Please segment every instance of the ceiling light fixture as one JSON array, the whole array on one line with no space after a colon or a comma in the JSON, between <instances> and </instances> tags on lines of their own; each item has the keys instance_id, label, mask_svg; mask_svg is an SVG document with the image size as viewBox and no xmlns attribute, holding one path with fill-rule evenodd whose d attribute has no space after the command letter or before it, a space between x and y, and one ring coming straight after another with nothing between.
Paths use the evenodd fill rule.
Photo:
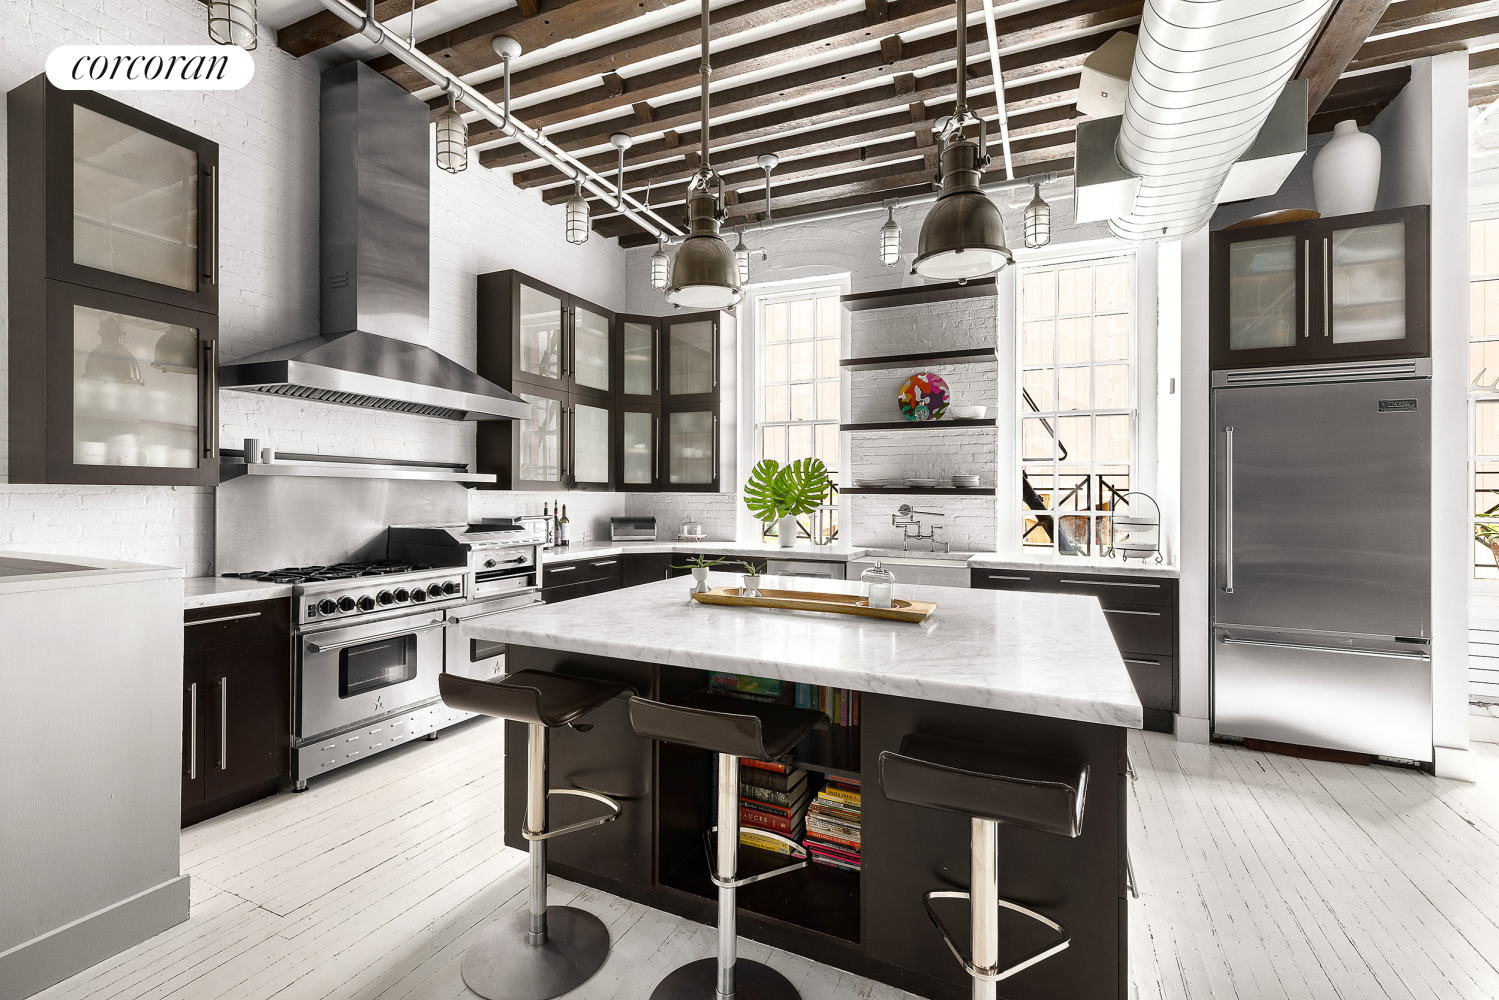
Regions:
<instances>
[{"instance_id":1,"label":"ceiling light fixture","mask_svg":"<svg viewBox=\"0 0 1499 1000\"><path fill-rule=\"evenodd\" d=\"M939 135L939 166L936 178L943 190L923 221L911 273L929 279L962 282L997 272L1012 262L1012 255L1005 245L1003 220L996 206L980 189L983 171L990 163L985 122L966 107L967 0L958 0L956 43L956 102L954 112ZM970 123L977 124L978 141L968 137L963 130ZM1003 100L1002 88L998 99Z\"/></svg>"},{"instance_id":2,"label":"ceiling light fixture","mask_svg":"<svg viewBox=\"0 0 1499 1000\"><path fill-rule=\"evenodd\" d=\"M757 156L757 163L763 170L765 177L765 221L772 221L773 217L771 205L771 172L778 164L778 155L768 153Z\"/></svg>"},{"instance_id":3,"label":"ceiling light fixture","mask_svg":"<svg viewBox=\"0 0 1499 1000\"><path fill-rule=\"evenodd\" d=\"M213 42L223 45L234 45L249 51L255 50L258 42L256 0L211 0L208 4L208 19L209 37Z\"/></svg>"},{"instance_id":4,"label":"ceiling light fixture","mask_svg":"<svg viewBox=\"0 0 1499 1000\"><path fill-rule=\"evenodd\" d=\"M1050 206L1042 199L1039 182L1035 187L1034 197L1025 209L1024 220L1024 245L1029 248L1039 248L1050 243Z\"/></svg>"},{"instance_id":5,"label":"ceiling light fixture","mask_svg":"<svg viewBox=\"0 0 1499 1000\"><path fill-rule=\"evenodd\" d=\"M738 242L733 251L738 271L739 281L742 286L749 281L750 269L750 249L744 242L744 231L742 226L738 228Z\"/></svg>"},{"instance_id":6,"label":"ceiling light fixture","mask_svg":"<svg viewBox=\"0 0 1499 1000\"><path fill-rule=\"evenodd\" d=\"M894 202L887 202L889 214L886 222L879 231L879 258L882 265L888 267L896 266L900 262L901 244L901 228L893 217Z\"/></svg>"},{"instance_id":7,"label":"ceiling light fixture","mask_svg":"<svg viewBox=\"0 0 1499 1000\"><path fill-rule=\"evenodd\" d=\"M670 272L671 268L670 259L665 250L664 241L658 241L657 249L650 259L650 284L653 289L663 291L667 288L670 280Z\"/></svg>"},{"instance_id":8,"label":"ceiling light fixture","mask_svg":"<svg viewBox=\"0 0 1499 1000\"><path fill-rule=\"evenodd\" d=\"M622 211L624 207L624 165L625 151L633 145L633 139L630 135L623 133L615 133L610 136L610 142L618 152L616 180L617 197L616 202L616 210Z\"/></svg>"},{"instance_id":9,"label":"ceiling light fixture","mask_svg":"<svg viewBox=\"0 0 1499 1000\"><path fill-rule=\"evenodd\" d=\"M456 108L456 91L448 91L449 104L436 118L436 165L445 171L455 174L466 169L468 162L467 146L468 136L467 126Z\"/></svg>"},{"instance_id":10,"label":"ceiling light fixture","mask_svg":"<svg viewBox=\"0 0 1499 1000\"><path fill-rule=\"evenodd\" d=\"M583 244L588 240L590 233L590 212L587 200L582 191L582 176L575 177L575 193L565 204L565 235L568 242L575 245Z\"/></svg>"},{"instance_id":11,"label":"ceiling light fixture","mask_svg":"<svg viewBox=\"0 0 1499 1000\"><path fill-rule=\"evenodd\" d=\"M688 197L689 233L678 250L672 263L666 298L675 306L699 309L726 309L738 304L743 298L735 256L719 233L720 224L726 216L722 178L712 169L710 154L710 15L709 0L701 0L701 124L700 128L701 166L689 185Z\"/></svg>"},{"instance_id":12,"label":"ceiling light fixture","mask_svg":"<svg viewBox=\"0 0 1499 1000\"><path fill-rule=\"evenodd\" d=\"M516 39L500 35L493 38L491 44L493 49L502 61L503 91L503 118L502 131L508 134L510 130L510 61L522 53L522 46Z\"/></svg>"}]
</instances>

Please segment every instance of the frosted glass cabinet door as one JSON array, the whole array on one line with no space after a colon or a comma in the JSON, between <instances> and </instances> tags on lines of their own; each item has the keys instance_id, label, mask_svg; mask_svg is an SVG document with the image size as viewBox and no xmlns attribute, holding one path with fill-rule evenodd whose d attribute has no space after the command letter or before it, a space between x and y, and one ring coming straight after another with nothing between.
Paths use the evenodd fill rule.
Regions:
<instances>
[{"instance_id":1,"label":"frosted glass cabinet door","mask_svg":"<svg viewBox=\"0 0 1499 1000\"><path fill-rule=\"evenodd\" d=\"M673 411L667 415L667 444L668 484L675 486L712 486L716 481L716 415L712 410Z\"/></svg>"},{"instance_id":2,"label":"frosted glass cabinet door","mask_svg":"<svg viewBox=\"0 0 1499 1000\"><path fill-rule=\"evenodd\" d=\"M1228 348L1229 352L1260 351L1295 347L1302 328L1298 318L1298 236L1289 234L1266 239L1248 240L1232 243L1228 250Z\"/></svg>"},{"instance_id":3,"label":"frosted glass cabinet door","mask_svg":"<svg viewBox=\"0 0 1499 1000\"><path fill-rule=\"evenodd\" d=\"M1331 339L1334 344L1347 344L1403 340L1406 335L1406 224L1401 221L1385 224L1333 230L1330 237L1331 290Z\"/></svg>"},{"instance_id":4,"label":"frosted glass cabinet door","mask_svg":"<svg viewBox=\"0 0 1499 1000\"><path fill-rule=\"evenodd\" d=\"M650 323L621 319L619 323L619 336L621 341L622 395L646 400L654 398L657 392L656 371L656 356L657 334L655 326Z\"/></svg>"},{"instance_id":5,"label":"frosted glass cabinet door","mask_svg":"<svg viewBox=\"0 0 1499 1000\"><path fill-rule=\"evenodd\" d=\"M714 397L718 389L716 337L718 324L712 318L686 320L665 320L666 359L667 363L666 392L672 399L694 397L705 400Z\"/></svg>"},{"instance_id":6,"label":"frosted glass cabinet door","mask_svg":"<svg viewBox=\"0 0 1499 1000\"><path fill-rule=\"evenodd\" d=\"M657 466L655 433L659 417L654 411L616 408L620 422L620 489L637 489L646 490L654 488L658 473Z\"/></svg>"},{"instance_id":7,"label":"frosted glass cabinet door","mask_svg":"<svg viewBox=\"0 0 1499 1000\"><path fill-rule=\"evenodd\" d=\"M573 470L573 488L608 488L610 481L610 413L608 408L579 402L572 405Z\"/></svg>"},{"instance_id":8,"label":"frosted glass cabinet door","mask_svg":"<svg viewBox=\"0 0 1499 1000\"><path fill-rule=\"evenodd\" d=\"M605 396L610 393L610 319L592 310L574 305L573 355L572 382L575 390Z\"/></svg>"},{"instance_id":9,"label":"frosted glass cabinet door","mask_svg":"<svg viewBox=\"0 0 1499 1000\"><path fill-rule=\"evenodd\" d=\"M563 368L565 320L562 299L522 283L519 294L519 328L517 334L519 348L517 366L520 377L562 384L565 379Z\"/></svg>"},{"instance_id":10,"label":"frosted glass cabinet door","mask_svg":"<svg viewBox=\"0 0 1499 1000\"><path fill-rule=\"evenodd\" d=\"M562 483L562 440L563 406L560 400L519 392L520 397L531 407L530 415L520 422L518 433L518 453L516 459L516 480L527 483Z\"/></svg>"}]
</instances>

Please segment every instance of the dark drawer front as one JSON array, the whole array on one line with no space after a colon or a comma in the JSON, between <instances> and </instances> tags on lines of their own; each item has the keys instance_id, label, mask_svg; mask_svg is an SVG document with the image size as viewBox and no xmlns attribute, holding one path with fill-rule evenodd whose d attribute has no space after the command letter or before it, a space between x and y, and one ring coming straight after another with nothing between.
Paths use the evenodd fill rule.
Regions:
<instances>
[{"instance_id":1,"label":"dark drawer front","mask_svg":"<svg viewBox=\"0 0 1499 1000\"><path fill-rule=\"evenodd\" d=\"M1107 601L1099 601L1119 649L1127 655L1132 652L1159 654L1169 657L1174 651L1174 614L1170 607L1124 604Z\"/></svg>"},{"instance_id":2,"label":"dark drawer front","mask_svg":"<svg viewBox=\"0 0 1499 1000\"><path fill-rule=\"evenodd\" d=\"M188 610L184 615L184 640L186 653L262 639L289 635L291 628L291 602L289 598L224 605Z\"/></svg>"},{"instance_id":3,"label":"dark drawer front","mask_svg":"<svg viewBox=\"0 0 1499 1000\"><path fill-rule=\"evenodd\" d=\"M565 585L545 587L542 592L543 601L548 604L565 601L621 589L618 580L606 579L595 579L577 583L569 583Z\"/></svg>"},{"instance_id":4,"label":"dark drawer front","mask_svg":"<svg viewBox=\"0 0 1499 1000\"><path fill-rule=\"evenodd\" d=\"M621 579L622 556L613 556L596 559L545 564L542 573L544 586L549 588L555 586L569 586L596 581L613 581L617 585Z\"/></svg>"},{"instance_id":5,"label":"dark drawer front","mask_svg":"<svg viewBox=\"0 0 1499 1000\"><path fill-rule=\"evenodd\" d=\"M1176 706L1173 657L1164 655L1133 653L1122 653L1124 661L1142 705L1146 709L1174 711Z\"/></svg>"},{"instance_id":6,"label":"dark drawer front","mask_svg":"<svg viewBox=\"0 0 1499 1000\"><path fill-rule=\"evenodd\" d=\"M1172 606L1174 602L1176 584L1175 580L1045 572L1017 569L972 569L970 587L979 589L1095 595L1105 602Z\"/></svg>"}]
</instances>

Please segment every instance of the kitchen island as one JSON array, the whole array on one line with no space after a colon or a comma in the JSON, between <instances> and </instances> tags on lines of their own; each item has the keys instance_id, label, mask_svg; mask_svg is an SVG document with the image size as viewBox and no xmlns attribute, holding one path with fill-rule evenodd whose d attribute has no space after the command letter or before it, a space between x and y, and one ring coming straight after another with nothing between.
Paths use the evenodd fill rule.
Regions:
<instances>
[{"instance_id":1,"label":"kitchen island","mask_svg":"<svg viewBox=\"0 0 1499 1000\"><path fill-rule=\"evenodd\" d=\"M929 997L967 997L971 984L926 914L922 897L927 891L967 887L970 830L967 818L887 801L879 792L878 757L913 732L1065 757L1091 767L1082 833L1075 841L1001 826L1001 894L1063 923L1071 935L1071 948L1004 981L1004 996L1122 998L1127 992L1126 730L1141 726L1142 708L1095 597L900 586L897 597L937 602L938 610L922 625L848 616L702 605L688 599L690 580L674 579L490 617L463 626L466 637L508 644L507 670L553 670L629 683L643 696L675 702L704 687L712 673L724 672L860 691L860 722L810 734L791 754L814 782L829 774L863 781L861 871L854 872L812 864L790 875L745 887L740 894L740 934ZM553 874L711 924L716 913L702 834L713 824L713 757L705 751L638 738L630 727L626 699L618 699L572 726L552 731L551 785L606 793L622 804L620 820L550 842L549 864ZM508 844L524 851L525 726L507 722L505 836ZM1033 927L1004 921L1001 958L1042 945ZM553 826L582 819L597 808L558 796L551 805ZM778 858L743 847L740 870L746 874L777 866ZM797 579L787 588L856 593L853 582ZM737 577L713 573L713 586L737 586Z\"/></svg>"}]
</instances>

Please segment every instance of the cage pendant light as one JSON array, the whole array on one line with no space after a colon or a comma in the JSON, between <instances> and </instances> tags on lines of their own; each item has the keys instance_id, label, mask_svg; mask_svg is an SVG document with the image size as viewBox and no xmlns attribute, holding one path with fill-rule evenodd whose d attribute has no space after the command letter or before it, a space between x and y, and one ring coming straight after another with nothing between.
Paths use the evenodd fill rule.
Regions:
<instances>
[{"instance_id":1,"label":"cage pendant light","mask_svg":"<svg viewBox=\"0 0 1499 1000\"><path fill-rule=\"evenodd\" d=\"M441 169L454 174L465 170L468 164L467 146L468 136L467 126L456 108L456 92L449 92L449 106L438 115L436 123L436 162Z\"/></svg>"},{"instance_id":2,"label":"cage pendant light","mask_svg":"<svg viewBox=\"0 0 1499 1000\"><path fill-rule=\"evenodd\" d=\"M744 242L743 228L738 229L738 242L733 251L738 271L739 281L741 285L748 283L750 274L750 260L751 250Z\"/></svg>"},{"instance_id":3,"label":"cage pendant light","mask_svg":"<svg viewBox=\"0 0 1499 1000\"><path fill-rule=\"evenodd\" d=\"M1042 198L1037 183L1034 197L1025 210L1024 221L1024 245L1029 248L1039 248L1050 243L1050 207Z\"/></svg>"},{"instance_id":4,"label":"cage pendant light","mask_svg":"<svg viewBox=\"0 0 1499 1000\"><path fill-rule=\"evenodd\" d=\"M893 203L888 208L889 214L886 222L879 231L879 260L882 265L888 267L896 266L900 262L901 244L901 228L893 217Z\"/></svg>"},{"instance_id":5,"label":"cage pendant light","mask_svg":"<svg viewBox=\"0 0 1499 1000\"><path fill-rule=\"evenodd\" d=\"M687 196L689 232L672 261L667 297L674 306L698 309L726 309L738 304L743 298L738 263L733 252L719 234L720 224L726 216L722 180L711 167L709 82L711 71L709 52L710 11L709 0L701 1L701 167L691 182Z\"/></svg>"},{"instance_id":6,"label":"cage pendant light","mask_svg":"<svg viewBox=\"0 0 1499 1000\"><path fill-rule=\"evenodd\" d=\"M223 45L234 45L249 51L255 50L258 42L256 0L211 0L208 4L208 28L211 41Z\"/></svg>"},{"instance_id":7,"label":"cage pendant light","mask_svg":"<svg viewBox=\"0 0 1499 1000\"><path fill-rule=\"evenodd\" d=\"M966 102L967 1L958 0L956 41L957 59L955 110L939 140L939 167L936 179L941 183L941 193L923 221L911 273L932 280L961 282L997 272L1012 262L1012 255L1005 245L1003 220L996 206L983 192L980 185L984 168L990 163L984 121L969 111ZM966 125L977 124L978 141L965 135Z\"/></svg>"},{"instance_id":8,"label":"cage pendant light","mask_svg":"<svg viewBox=\"0 0 1499 1000\"><path fill-rule=\"evenodd\" d=\"M588 240L590 233L590 215L588 203L582 191L582 178L580 174L575 180L575 194L566 202L565 213L565 234L568 242L575 245L583 244Z\"/></svg>"},{"instance_id":9,"label":"cage pendant light","mask_svg":"<svg viewBox=\"0 0 1499 1000\"><path fill-rule=\"evenodd\" d=\"M658 242L657 249L650 259L650 283L652 288L659 291L664 291L669 284L671 267L670 259L666 253L664 243Z\"/></svg>"}]
</instances>

